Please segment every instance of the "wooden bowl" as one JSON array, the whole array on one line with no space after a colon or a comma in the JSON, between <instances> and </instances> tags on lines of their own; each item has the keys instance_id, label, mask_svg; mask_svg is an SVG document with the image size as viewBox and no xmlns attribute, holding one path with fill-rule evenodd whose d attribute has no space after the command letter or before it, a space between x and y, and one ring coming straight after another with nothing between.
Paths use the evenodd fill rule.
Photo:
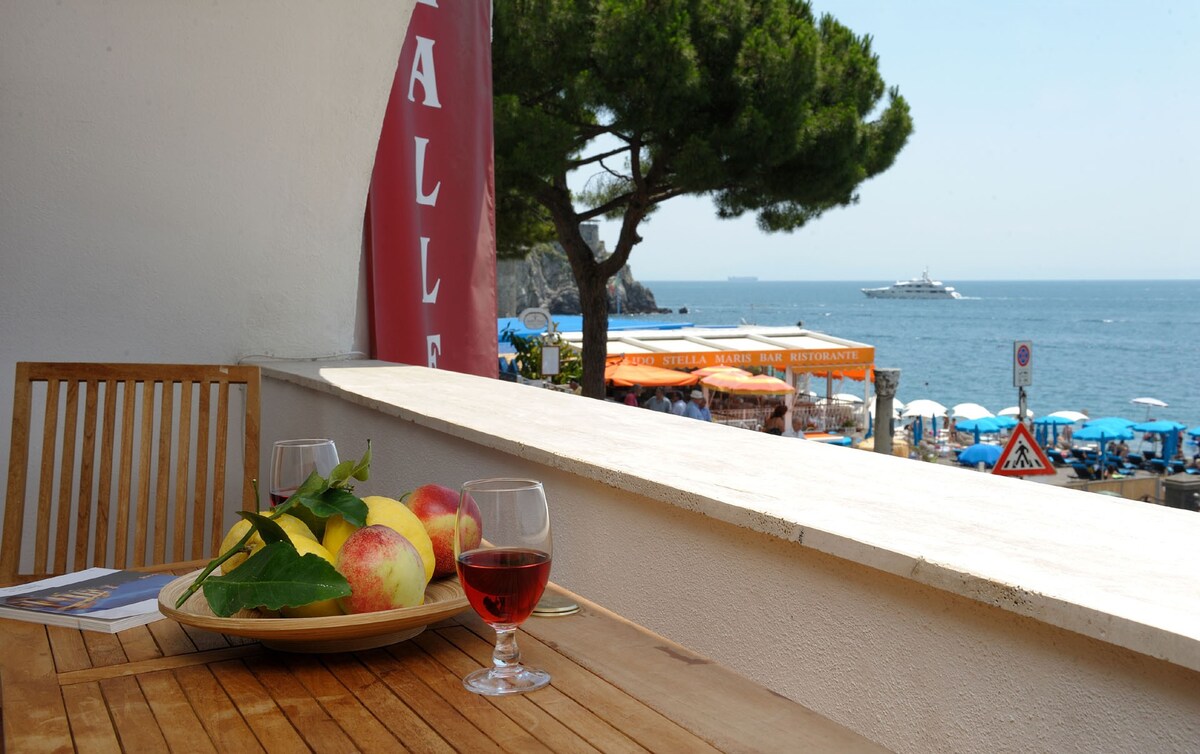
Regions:
<instances>
[{"instance_id":1,"label":"wooden bowl","mask_svg":"<svg viewBox=\"0 0 1200 754\"><path fill-rule=\"evenodd\" d=\"M416 607L349 615L309 618L283 618L264 610L244 610L228 618L217 617L209 607L201 591L197 591L177 610L174 603L199 574L198 570L173 580L160 591L159 611L182 624L226 634L258 639L264 646L288 652L322 653L354 651L376 648L412 638L422 632L427 625L449 618L468 608L469 604L457 576L433 581L427 586L424 604Z\"/></svg>"}]
</instances>

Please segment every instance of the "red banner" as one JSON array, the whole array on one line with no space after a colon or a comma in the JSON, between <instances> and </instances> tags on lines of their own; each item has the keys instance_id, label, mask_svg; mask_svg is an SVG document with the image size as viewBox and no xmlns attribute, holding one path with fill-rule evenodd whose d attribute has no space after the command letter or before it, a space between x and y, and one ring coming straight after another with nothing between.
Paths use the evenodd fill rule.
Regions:
<instances>
[{"instance_id":1,"label":"red banner","mask_svg":"<svg viewBox=\"0 0 1200 754\"><path fill-rule=\"evenodd\" d=\"M368 262L372 356L380 359L497 377L497 358L490 36L490 3L421 1L416 5L396 72L380 138L368 200L364 232Z\"/></svg>"}]
</instances>

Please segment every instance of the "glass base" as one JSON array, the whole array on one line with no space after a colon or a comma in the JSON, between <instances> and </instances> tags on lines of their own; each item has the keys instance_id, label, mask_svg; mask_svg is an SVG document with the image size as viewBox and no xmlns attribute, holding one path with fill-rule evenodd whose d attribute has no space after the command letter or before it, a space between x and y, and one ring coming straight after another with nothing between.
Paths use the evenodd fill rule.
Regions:
<instances>
[{"instance_id":1,"label":"glass base","mask_svg":"<svg viewBox=\"0 0 1200 754\"><path fill-rule=\"evenodd\" d=\"M547 686L552 681L548 672L520 666L504 668L487 668L476 671L466 676L463 680L464 687L471 692L488 696L498 696L530 692Z\"/></svg>"}]
</instances>

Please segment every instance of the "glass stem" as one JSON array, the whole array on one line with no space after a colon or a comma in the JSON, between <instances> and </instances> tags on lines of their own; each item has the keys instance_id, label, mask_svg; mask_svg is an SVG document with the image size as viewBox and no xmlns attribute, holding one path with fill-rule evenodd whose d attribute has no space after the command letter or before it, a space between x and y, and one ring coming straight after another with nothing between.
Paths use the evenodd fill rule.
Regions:
<instances>
[{"instance_id":1,"label":"glass stem","mask_svg":"<svg viewBox=\"0 0 1200 754\"><path fill-rule=\"evenodd\" d=\"M493 655L493 664L496 669L501 671L518 668L521 663L520 651L516 641L516 626L496 629L496 643Z\"/></svg>"}]
</instances>

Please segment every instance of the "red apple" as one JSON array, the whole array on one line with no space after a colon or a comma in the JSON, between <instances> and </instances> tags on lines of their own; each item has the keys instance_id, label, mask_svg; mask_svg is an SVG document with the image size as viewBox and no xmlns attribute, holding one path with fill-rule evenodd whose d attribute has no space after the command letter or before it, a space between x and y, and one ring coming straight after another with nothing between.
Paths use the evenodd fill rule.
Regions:
<instances>
[{"instance_id":1,"label":"red apple","mask_svg":"<svg viewBox=\"0 0 1200 754\"><path fill-rule=\"evenodd\" d=\"M428 484L417 488L403 497L403 501L422 522L432 542L435 558L434 578L456 574L454 546L455 522L459 504L459 491L440 485ZM474 501L468 497L463 526L463 551L479 547L482 535L482 526L480 512Z\"/></svg>"},{"instance_id":2,"label":"red apple","mask_svg":"<svg viewBox=\"0 0 1200 754\"><path fill-rule=\"evenodd\" d=\"M352 594L339 600L342 610L347 613L362 613L422 605L426 583L424 562L416 547L405 537L389 527L381 525L369 525L357 530L346 539L336 558L336 568L350 584Z\"/></svg>"}]
</instances>

